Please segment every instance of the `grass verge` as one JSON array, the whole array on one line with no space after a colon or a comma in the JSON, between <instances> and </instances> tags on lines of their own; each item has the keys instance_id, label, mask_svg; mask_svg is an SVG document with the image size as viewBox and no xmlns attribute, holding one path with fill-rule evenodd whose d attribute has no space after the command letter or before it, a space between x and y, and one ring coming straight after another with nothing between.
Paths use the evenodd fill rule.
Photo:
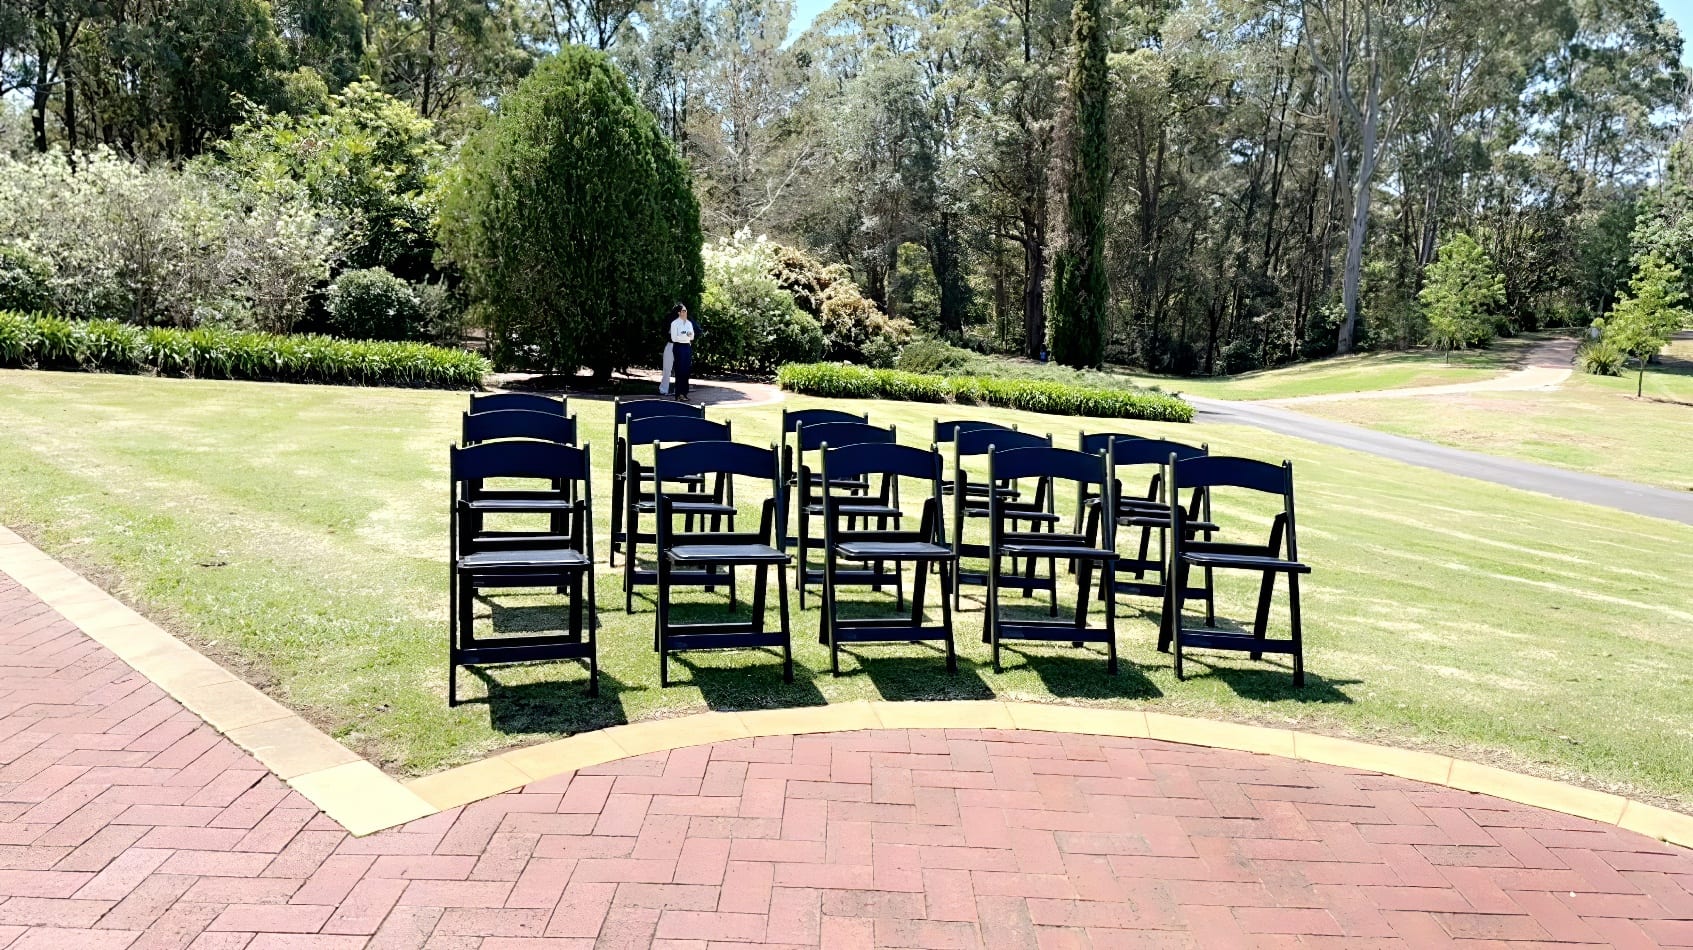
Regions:
<instances>
[{"instance_id":1,"label":"grass verge","mask_svg":"<svg viewBox=\"0 0 1693 950\"><path fill-rule=\"evenodd\" d=\"M672 688L658 689L649 597L625 616L617 575L601 570L603 696L587 699L577 663L500 668L460 678L472 701L456 710L445 707L445 458L465 397L452 393L0 371L0 517L206 650L231 661L269 691L397 775L420 774L563 733L680 713L874 699L1000 698L1152 708L1180 714L1254 721L1444 751L1688 807L1693 801L1692 594L1684 569L1693 529L1475 482L1251 429L1204 424L1120 423L951 406L946 414L1001 419L1072 445L1079 430L1114 429L1208 443L1217 451L1296 461L1303 557L1316 567L1305 598L1311 684L1296 692L1283 668L1237 655L1205 655L1180 683L1154 646L1156 615L1130 606L1119 623L1125 669L1111 679L1098 652L1061 646L1010 650L1005 674L993 675L980 641L980 589L970 588L960 617L961 671L949 678L931 649L890 645L849 651L836 680L816 639L816 608L795 614L797 682L783 686L775 657L757 653L698 654L675 663ZM600 499L608 496L609 403L572 400L597 461ZM935 406L866 401L874 422L897 424L905 442L927 443ZM711 412L732 420L740 440L775 441L780 406ZM1247 591L1225 590L1224 614L1244 619Z\"/></svg>"}]
</instances>

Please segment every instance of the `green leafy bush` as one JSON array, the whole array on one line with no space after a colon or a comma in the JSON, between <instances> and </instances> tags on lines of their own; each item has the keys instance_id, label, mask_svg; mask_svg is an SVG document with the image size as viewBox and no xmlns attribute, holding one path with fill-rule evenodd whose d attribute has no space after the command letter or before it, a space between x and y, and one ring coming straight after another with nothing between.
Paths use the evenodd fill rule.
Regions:
<instances>
[{"instance_id":1,"label":"green leafy bush","mask_svg":"<svg viewBox=\"0 0 1693 950\"><path fill-rule=\"evenodd\" d=\"M966 370L975 362L976 356L971 351L934 339L923 339L910 344L901 351L896 363L897 369L918 373L944 374L948 375Z\"/></svg>"},{"instance_id":2,"label":"green leafy bush","mask_svg":"<svg viewBox=\"0 0 1693 950\"><path fill-rule=\"evenodd\" d=\"M875 398L919 402L950 402L1024 410L1050 414L1181 422L1192 422L1193 409L1187 402L1167 394L1121 388L1084 387L1053 381L966 376L948 377L829 363L784 365L778 373L778 384L785 390L826 398Z\"/></svg>"},{"instance_id":3,"label":"green leafy bush","mask_svg":"<svg viewBox=\"0 0 1693 950\"><path fill-rule=\"evenodd\" d=\"M702 332L696 347L696 357L702 364L722 369L767 372L785 363L813 361L822 357L826 340L817 321L802 311L769 273L773 245L764 238L749 242L743 234L734 239L723 239L703 251L706 284L698 318Z\"/></svg>"},{"instance_id":4,"label":"green leafy bush","mask_svg":"<svg viewBox=\"0 0 1693 950\"><path fill-rule=\"evenodd\" d=\"M278 335L207 326L193 329L138 328L116 321L74 321L41 314L0 311L0 365L30 368L153 373L160 375L314 383L462 388L477 386L490 368L485 358L469 352L406 342L352 341L317 335Z\"/></svg>"},{"instance_id":5,"label":"green leafy bush","mask_svg":"<svg viewBox=\"0 0 1693 950\"><path fill-rule=\"evenodd\" d=\"M50 304L52 268L47 260L23 247L12 244L0 244L0 309L31 311L43 309Z\"/></svg>"},{"instance_id":6,"label":"green leafy bush","mask_svg":"<svg viewBox=\"0 0 1693 950\"><path fill-rule=\"evenodd\" d=\"M378 267L344 272L333 281L324 299L329 328L333 335L353 339L376 340L421 340L429 337L425 309L411 284Z\"/></svg>"},{"instance_id":7,"label":"green leafy bush","mask_svg":"<svg viewBox=\"0 0 1693 950\"><path fill-rule=\"evenodd\" d=\"M631 89L623 72L603 53L569 45L542 62L514 89L501 96L498 113L468 138L442 192L439 228L442 245L463 269L475 297L483 304L496 356L502 363L571 373L584 365L604 376L614 369L655 360L662 348L668 306L677 300L697 310L703 286L699 208L684 160Z\"/></svg>"},{"instance_id":8,"label":"green leafy bush","mask_svg":"<svg viewBox=\"0 0 1693 950\"><path fill-rule=\"evenodd\" d=\"M1603 338L1589 341L1582 345L1578 352L1578 361L1583 370L1589 374L1608 376L1620 376L1625 364L1625 354L1613 343Z\"/></svg>"}]
</instances>

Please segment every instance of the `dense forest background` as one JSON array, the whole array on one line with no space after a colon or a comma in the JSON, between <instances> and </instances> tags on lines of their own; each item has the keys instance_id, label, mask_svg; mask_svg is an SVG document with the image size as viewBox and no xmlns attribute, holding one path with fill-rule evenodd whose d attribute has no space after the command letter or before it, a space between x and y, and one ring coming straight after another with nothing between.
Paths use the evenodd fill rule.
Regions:
<instances>
[{"instance_id":1,"label":"dense forest background","mask_svg":"<svg viewBox=\"0 0 1693 950\"><path fill-rule=\"evenodd\" d=\"M427 119L444 161L538 60L569 43L607 50L690 163L707 239L761 234L843 265L885 313L975 347L1039 355L1046 343L1051 273L1063 218L1071 12L1070 0L841 0L791 42L789 0L116 0L0 0L0 151L107 149L134 162L179 163L209 152L258 110L309 117L362 76ZM1103 5L1109 79L1109 178L1105 208L1108 360L1174 373L1233 372L1351 348L1414 345L1427 336L1417 294L1440 245L1460 232L1476 239L1505 279L1500 318L1516 329L1583 324L1604 312L1626 285L1642 227L1662 193L1685 116L1681 40L1654 0L1120 0Z\"/></svg>"}]
</instances>

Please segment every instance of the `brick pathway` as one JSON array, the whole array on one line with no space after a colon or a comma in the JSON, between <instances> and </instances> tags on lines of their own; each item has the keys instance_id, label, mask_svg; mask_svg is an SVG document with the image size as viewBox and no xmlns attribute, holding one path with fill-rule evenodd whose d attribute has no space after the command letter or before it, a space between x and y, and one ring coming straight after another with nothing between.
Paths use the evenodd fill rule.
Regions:
<instances>
[{"instance_id":1,"label":"brick pathway","mask_svg":"<svg viewBox=\"0 0 1693 950\"><path fill-rule=\"evenodd\" d=\"M881 731L739 741L644 756L554 779L366 838L353 839L241 751L1 574L0 581L0 948L31 948L428 948L779 944L845 946L1541 946L1546 945L1693 946L1693 854L1591 822L1404 780L1261 756L1132 740L1007 731Z\"/></svg>"}]
</instances>

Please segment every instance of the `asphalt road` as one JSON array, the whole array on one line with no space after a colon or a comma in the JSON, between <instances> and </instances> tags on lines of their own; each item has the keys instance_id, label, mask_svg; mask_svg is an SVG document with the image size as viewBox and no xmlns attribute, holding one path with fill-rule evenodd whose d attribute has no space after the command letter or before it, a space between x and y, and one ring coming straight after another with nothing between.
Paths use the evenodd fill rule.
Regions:
<instances>
[{"instance_id":1,"label":"asphalt road","mask_svg":"<svg viewBox=\"0 0 1693 950\"><path fill-rule=\"evenodd\" d=\"M1375 431L1363 427L1329 421L1285 409L1246 402L1233 402L1183 395L1197 410L1196 421L1244 424L1300 438L1364 452L1405 463L1570 500L1693 525L1693 492L1681 492L1529 462L1487 455Z\"/></svg>"}]
</instances>

